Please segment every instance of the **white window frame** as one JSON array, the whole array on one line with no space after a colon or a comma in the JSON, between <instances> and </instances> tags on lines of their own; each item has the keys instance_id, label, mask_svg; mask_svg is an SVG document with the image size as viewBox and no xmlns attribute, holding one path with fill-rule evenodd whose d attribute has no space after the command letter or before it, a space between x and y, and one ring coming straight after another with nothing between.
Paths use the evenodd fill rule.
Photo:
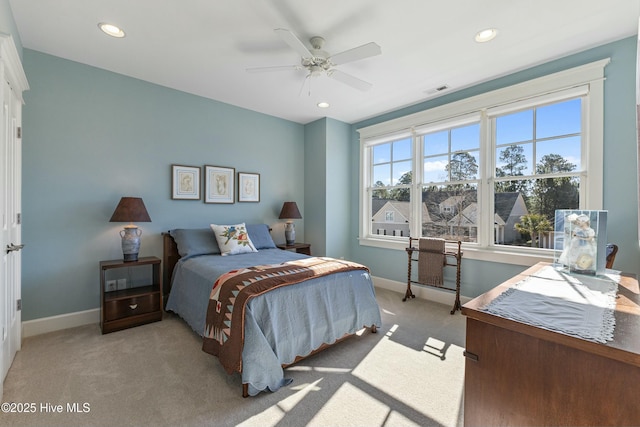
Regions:
<instances>
[{"instance_id":1,"label":"white window frame","mask_svg":"<svg viewBox=\"0 0 640 427\"><path fill-rule=\"evenodd\" d=\"M464 122L475 116L481 115L481 154L484 158L479 167L485 168L480 171L482 186L494 185L491 179L495 154L492 147L490 119L501 112L511 110L516 107L523 108L528 104L535 105L567 98L567 93L588 93L583 99L583 144L581 169L589 172L584 174L581 188L580 209L603 209L603 182L604 70L611 58L601 60L437 107L359 129L360 139L359 238L360 245L400 250L405 250L408 239L373 234L369 229L371 206L371 195L366 190L370 184L371 170L371 146L409 136L415 139L422 129L435 127L440 121L445 127L456 121ZM479 226L478 243L464 244L465 258L521 265L531 265L536 262L553 260L553 251L534 248L494 245L490 241L494 228ZM413 171L421 171L422 155L420 145L414 140ZM420 230L420 203L413 203L412 230ZM422 187L422 176L414 176L411 200L422 200L418 195ZM482 191L479 202L479 210L486 206L494 206L488 198L493 196L493 191Z\"/></svg>"}]
</instances>

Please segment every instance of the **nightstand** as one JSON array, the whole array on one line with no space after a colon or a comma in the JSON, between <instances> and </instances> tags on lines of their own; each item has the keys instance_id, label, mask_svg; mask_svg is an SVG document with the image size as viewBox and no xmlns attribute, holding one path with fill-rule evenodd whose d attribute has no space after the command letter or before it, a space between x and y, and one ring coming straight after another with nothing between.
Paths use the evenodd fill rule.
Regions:
<instances>
[{"instance_id":1,"label":"nightstand","mask_svg":"<svg viewBox=\"0 0 640 427\"><path fill-rule=\"evenodd\" d=\"M128 262L122 260L100 261L101 327L103 334L162 320L163 303L162 298L162 287L161 260L156 257L141 257L138 261ZM122 274L112 271L111 276L119 278L130 277L130 271L124 270L134 268L139 269L151 266L151 283L143 286L138 286L115 290L109 290L106 286L107 282L106 278L108 270L122 269Z\"/></svg>"},{"instance_id":2,"label":"nightstand","mask_svg":"<svg viewBox=\"0 0 640 427\"><path fill-rule=\"evenodd\" d=\"M306 243L294 243L293 245L279 244L276 246L280 249L286 250L290 250L294 251L298 253L305 254L311 256L311 253L310 244Z\"/></svg>"}]
</instances>

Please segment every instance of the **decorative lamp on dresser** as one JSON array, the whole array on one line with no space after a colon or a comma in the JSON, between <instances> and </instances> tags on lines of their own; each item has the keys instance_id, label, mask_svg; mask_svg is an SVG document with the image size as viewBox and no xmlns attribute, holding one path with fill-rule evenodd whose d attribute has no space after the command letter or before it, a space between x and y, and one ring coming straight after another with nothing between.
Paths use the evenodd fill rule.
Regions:
<instances>
[{"instance_id":1,"label":"decorative lamp on dresser","mask_svg":"<svg viewBox=\"0 0 640 427\"><path fill-rule=\"evenodd\" d=\"M629 275L611 275L606 280L592 276L558 274L550 264L540 263L463 305L462 313L467 316L464 409L465 426L531 426L584 425L611 426L640 425L640 291L637 279Z\"/></svg>"},{"instance_id":2,"label":"decorative lamp on dresser","mask_svg":"<svg viewBox=\"0 0 640 427\"><path fill-rule=\"evenodd\" d=\"M100 262L101 329L103 334L162 320L163 303L162 288L161 260L157 257L142 257L135 261L113 260ZM130 270L126 269L133 269L137 270L150 269L151 273L147 283L133 284L124 277L131 277ZM108 280L109 275L114 279ZM122 286L117 286L119 281Z\"/></svg>"}]
</instances>

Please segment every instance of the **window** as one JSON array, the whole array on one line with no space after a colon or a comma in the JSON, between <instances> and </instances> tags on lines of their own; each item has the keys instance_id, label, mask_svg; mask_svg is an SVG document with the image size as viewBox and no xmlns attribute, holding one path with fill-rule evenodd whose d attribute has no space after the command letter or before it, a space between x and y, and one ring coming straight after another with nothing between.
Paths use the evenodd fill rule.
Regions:
<instances>
[{"instance_id":1,"label":"window","mask_svg":"<svg viewBox=\"0 0 640 427\"><path fill-rule=\"evenodd\" d=\"M362 184L360 202L360 244L394 248L406 248L406 236L427 236L463 241L467 250L486 253L478 258L491 259L498 251L503 262L523 262L522 258L505 260L504 253L545 258L552 258L554 213L556 209L602 209L602 81L607 60L597 62L376 125L360 130Z\"/></svg>"},{"instance_id":2,"label":"window","mask_svg":"<svg viewBox=\"0 0 640 427\"><path fill-rule=\"evenodd\" d=\"M581 168L583 132L582 120L584 95L575 98L514 112L497 115L492 120L494 131L492 144L495 148L494 197L494 209L496 221L494 243L503 245L526 246L541 248L553 248L555 209L576 209L580 207L580 188L589 175Z\"/></svg>"},{"instance_id":3,"label":"window","mask_svg":"<svg viewBox=\"0 0 640 427\"><path fill-rule=\"evenodd\" d=\"M394 236L409 235L410 203L411 199L410 194L412 179L412 138L402 138L395 140L371 146L371 161L372 179L371 198L370 202L373 208L371 218L372 230L376 230L376 234L381 235Z\"/></svg>"},{"instance_id":4,"label":"window","mask_svg":"<svg viewBox=\"0 0 640 427\"><path fill-rule=\"evenodd\" d=\"M424 207L421 222L420 232L412 235L435 237L473 242L477 241L477 224L475 224L477 204L477 188L480 176L480 129L479 116L473 116L470 124L445 124L446 128L441 130L443 123L424 127L416 135L416 142L422 147L422 169L421 176L423 176L420 199Z\"/></svg>"}]
</instances>

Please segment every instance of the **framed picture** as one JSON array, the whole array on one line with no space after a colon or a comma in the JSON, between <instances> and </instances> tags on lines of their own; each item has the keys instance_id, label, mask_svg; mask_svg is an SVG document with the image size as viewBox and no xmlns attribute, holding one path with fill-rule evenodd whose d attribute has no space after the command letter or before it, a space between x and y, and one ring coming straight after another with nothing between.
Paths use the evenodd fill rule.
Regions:
<instances>
[{"instance_id":1,"label":"framed picture","mask_svg":"<svg viewBox=\"0 0 640 427\"><path fill-rule=\"evenodd\" d=\"M250 173L238 172L238 202L260 202L260 175L256 173Z\"/></svg>"},{"instance_id":2,"label":"framed picture","mask_svg":"<svg viewBox=\"0 0 640 427\"><path fill-rule=\"evenodd\" d=\"M204 203L234 203L235 187L235 168L224 167L205 165L205 188Z\"/></svg>"},{"instance_id":3,"label":"framed picture","mask_svg":"<svg viewBox=\"0 0 640 427\"><path fill-rule=\"evenodd\" d=\"M172 165L172 199L196 200L200 200L200 167L177 165Z\"/></svg>"}]
</instances>

